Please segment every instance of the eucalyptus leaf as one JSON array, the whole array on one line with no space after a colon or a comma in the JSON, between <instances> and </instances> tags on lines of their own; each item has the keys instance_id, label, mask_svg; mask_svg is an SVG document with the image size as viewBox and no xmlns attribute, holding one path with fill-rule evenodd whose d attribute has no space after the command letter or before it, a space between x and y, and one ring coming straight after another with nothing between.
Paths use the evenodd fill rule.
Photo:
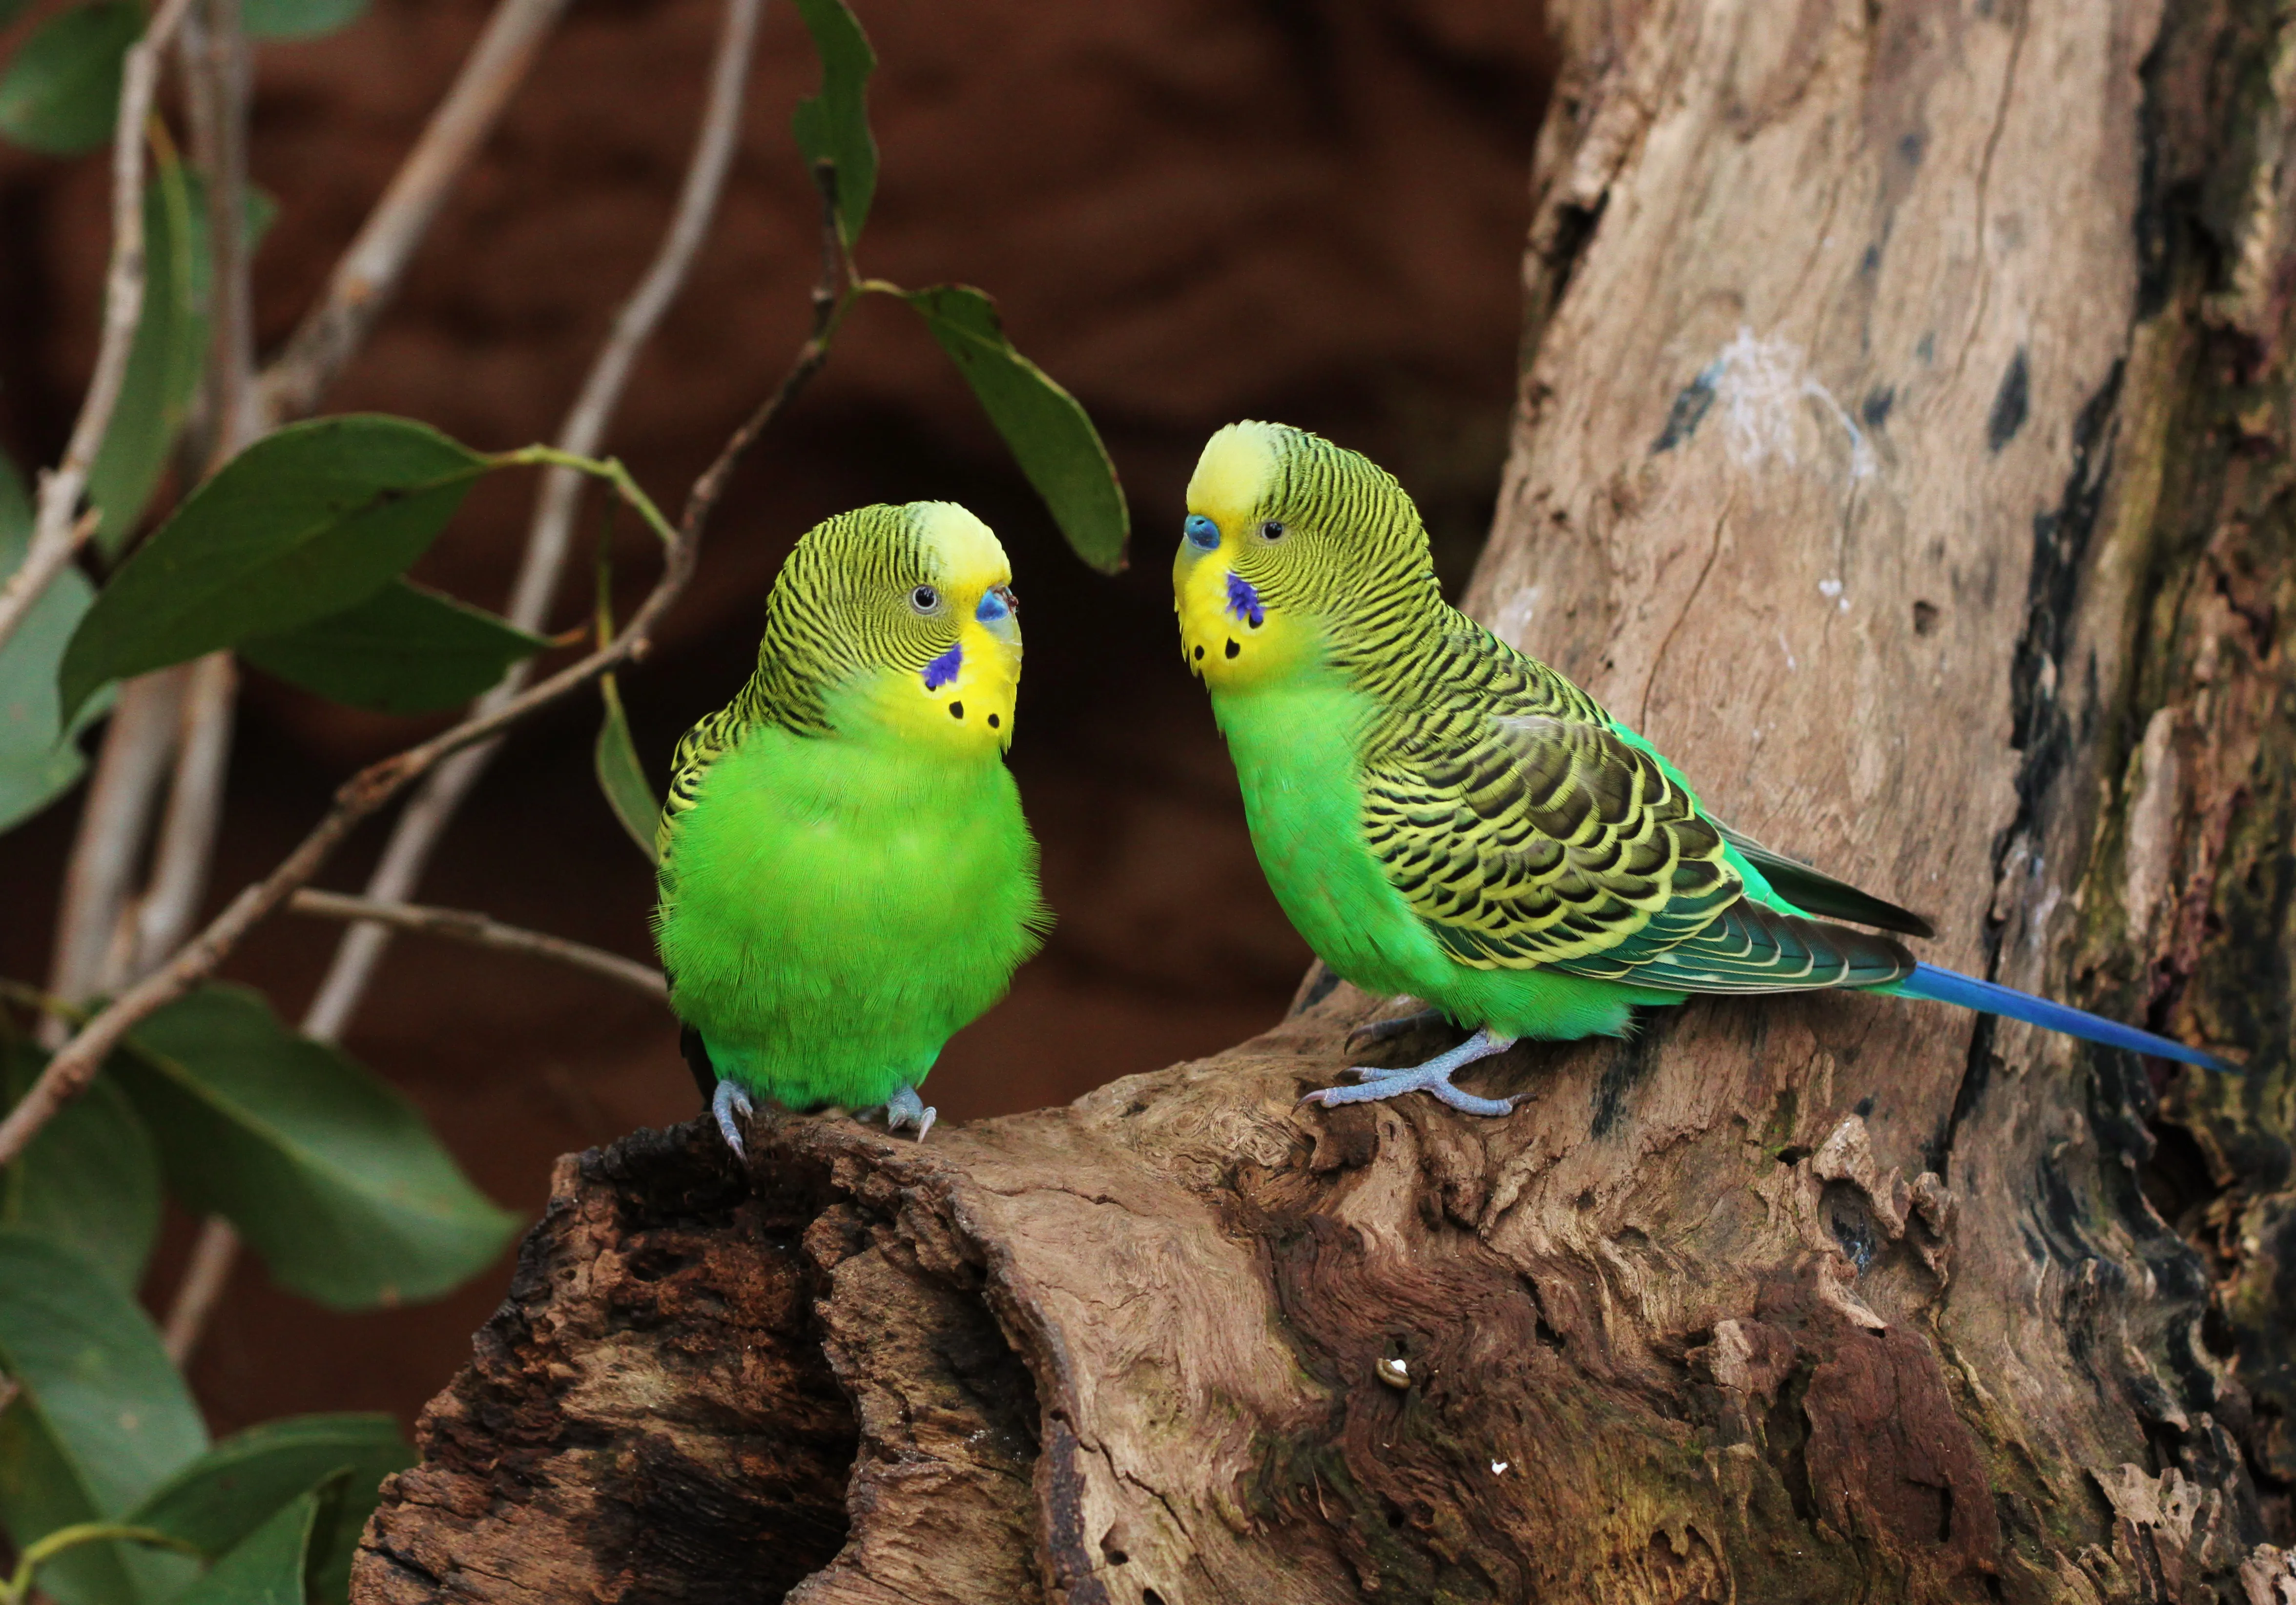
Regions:
<instances>
[{"instance_id":1,"label":"eucalyptus leaf","mask_svg":"<svg viewBox=\"0 0 2296 1605\"><path fill-rule=\"evenodd\" d=\"M849 251L857 243L873 201L879 155L867 117L867 84L877 61L862 28L842 0L796 0L797 8L813 41L823 71L822 92L798 103L793 120L795 138L808 165L827 160L835 165L839 223Z\"/></svg>"},{"instance_id":2,"label":"eucalyptus leaf","mask_svg":"<svg viewBox=\"0 0 2296 1605\"><path fill-rule=\"evenodd\" d=\"M145 197L146 284L143 307L112 420L90 471L86 496L102 513L93 541L107 560L116 558L136 529L173 451L200 388L210 340L206 307L212 269L208 220L209 194L201 177L163 151L157 156ZM275 201L250 190L245 216L245 248L254 250L276 211Z\"/></svg>"},{"instance_id":3,"label":"eucalyptus leaf","mask_svg":"<svg viewBox=\"0 0 2296 1605\"><path fill-rule=\"evenodd\" d=\"M177 1596L174 1605L306 1605L306 1567L324 1511L338 1499L340 1484L332 1482L299 1495L277 1510Z\"/></svg>"},{"instance_id":4,"label":"eucalyptus leaf","mask_svg":"<svg viewBox=\"0 0 2296 1605\"><path fill-rule=\"evenodd\" d=\"M315 38L335 31L366 14L370 0L242 0L241 22L249 37L265 40L290 40Z\"/></svg>"},{"instance_id":5,"label":"eucalyptus leaf","mask_svg":"<svg viewBox=\"0 0 2296 1605\"><path fill-rule=\"evenodd\" d=\"M125 53L140 38L144 24L140 8L127 0L97 0L60 12L41 25L20 47L0 79L0 138L51 155L73 155L102 146L113 137Z\"/></svg>"},{"instance_id":6,"label":"eucalyptus leaf","mask_svg":"<svg viewBox=\"0 0 2296 1605\"><path fill-rule=\"evenodd\" d=\"M291 1417L258 1425L217 1444L145 1501L132 1520L182 1538L213 1556L242 1543L283 1506L340 1474L342 1494L314 1533L309 1560L310 1598L334 1605L347 1598L349 1567L361 1529L377 1503L381 1480L415 1462L391 1417L377 1414L327 1414Z\"/></svg>"},{"instance_id":7,"label":"eucalyptus leaf","mask_svg":"<svg viewBox=\"0 0 2296 1605\"><path fill-rule=\"evenodd\" d=\"M1009 343L989 297L966 285L942 285L903 294L964 375L1071 546L1088 564L1107 574L1120 571L1125 565L1129 512L1110 456L1080 404Z\"/></svg>"},{"instance_id":8,"label":"eucalyptus leaf","mask_svg":"<svg viewBox=\"0 0 2296 1605\"><path fill-rule=\"evenodd\" d=\"M414 1109L401 1096L347 1056L282 1025L258 994L239 987L209 986L167 1006L143 1023L111 1062L154 1135L171 1191L197 1213L223 1214L261 1256L280 1284L335 1309L369 1308L437 1298L494 1260L519 1222L473 1187Z\"/></svg>"},{"instance_id":9,"label":"eucalyptus leaf","mask_svg":"<svg viewBox=\"0 0 2296 1605\"><path fill-rule=\"evenodd\" d=\"M287 427L249 446L184 502L172 517L126 561L96 598L65 652L60 676L63 706L71 711L100 684L280 634L346 610L384 587L426 550L489 462L427 425L373 414L333 417Z\"/></svg>"},{"instance_id":10,"label":"eucalyptus leaf","mask_svg":"<svg viewBox=\"0 0 2296 1605\"><path fill-rule=\"evenodd\" d=\"M239 649L248 663L336 701L387 713L414 715L459 706L496 684L512 664L544 649L550 643L489 613L400 579L348 610L284 635L246 641Z\"/></svg>"},{"instance_id":11,"label":"eucalyptus leaf","mask_svg":"<svg viewBox=\"0 0 2296 1605\"><path fill-rule=\"evenodd\" d=\"M0 1370L18 1385L16 1396L0 1414L0 1523L17 1549L75 1522L119 1520L208 1445L200 1414L142 1306L87 1260L61 1245L20 1232L0 1230ZM39 1586L61 1605L145 1605L179 1584L187 1568L180 1559L115 1542L76 1546L41 1569Z\"/></svg>"},{"instance_id":12,"label":"eucalyptus leaf","mask_svg":"<svg viewBox=\"0 0 2296 1605\"><path fill-rule=\"evenodd\" d=\"M0 832L32 816L69 790L85 771L86 759L76 740L80 730L101 714L109 698L93 699L68 733L61 725L56 672L66 645L93 601L94 589L77 568L67 568L47 586L0 650ZM0 457L0 577L11 573L21 563L31 537L32 511L14 467Z\"/></svg>"},{"instance_id":13,"label":"eucalyptus leaf","mask_svg":"<svg viewBox=\"0 0 2296 1605\"><path fill-rule=\"evenodd\" d=\"M651 863L657 860L656 832L662 806L652 792L636 753L614 676L607 675L600 682L605 713L594 750L594 768L600 786L617 819Z\"/></svg>"},{"instance_id":14,"label":"eucalyptus leaf","mask_svg":"<svg viewBox=\"0 0 2296 1605\"><path fill-rule=\"evenodd\" d=\"M111 424L89 472L86 496L102 512L94 542L107 557L116 556L140 520L198 390L209 327L204 310L208 260L203 192L171 155L159 157L144 199L146 277L143 306Z\"/></svg>"},{"instance_id":15,"label":"eucalyptus leaf","mask_svg":"<svg viewBox=\"0 0 2296 1605\"><path fill-rule=\"evenodd\" d=\"M157 1158L150 1134L113 1077L99 1077L83 1094L50 1119L15 1161L0 1173L0 1227L37 1236L77 1252L130 1297L141 1283L159 1228L162 1200ZM0 1041L0 1092L11 1108L29 1091L47 1056L26 1042Z\"/></svg>"}]
</instances>

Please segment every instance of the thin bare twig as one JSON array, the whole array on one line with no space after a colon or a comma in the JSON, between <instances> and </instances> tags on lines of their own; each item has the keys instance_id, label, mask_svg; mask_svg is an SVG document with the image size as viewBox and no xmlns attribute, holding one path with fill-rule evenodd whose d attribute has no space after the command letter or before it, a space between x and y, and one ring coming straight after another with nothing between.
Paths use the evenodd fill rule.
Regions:
<instances>
[{"instance_id":1,"label":"thin bare twig","mask_svg":"<svg viewBox=\"0 0 2296 1605\"><path fill-rule=\"evenodd\" d=\"M307 888L295 892L288 903L291 912L327 918L381 923L401 929L447 938L481 946L540 957L604 976L660 1001L667 1000L668 986L661 970L586 945L500 922L483 913L430 905L389 902Z\"/></svg>"},{"instance_id":2,"label":"thin bare twig","mask_svg":"<svg viewBox=\"0 0 2296 1605\"><path fill-rule=\"evenodd\" d=\"M100 752L67 868L50 970L49 992L69 1002L80 1002L107 988L117 979L105 975L105 954L131 886L155 798L176 741L182 683L188 671L177 667L139 678L122 688Z\"/></svg>"},{"instance_id":3,"label":"thin bare twig","mask_svg":"<svg viewBox=\"0 0 2296 1605\"><path fill-rule=\"evenodd\" d=\"M204 13L185 26L184 65L193 111L193 155L207 177L211 269L210 337L204 387L209 429L209 474L252 441L260 427L253 402L253 342L250 261L246 242L249 56L237 0L203 0ZM191 927L208 882L227 771L237 675L231 654L219 651L195 663L184 684L177 759L150 880L140 908L134 972L140 975L168 956Z\"/></svg>"},{"instance_id":4,"label":"thin bare twig","mask_svg":"<svg viewBox=\"0 0 2296 1605\"><path fill-rule=\"evenodd\" d=\"M736 430L693 487L666 555L663 573L618 637L492 710L476 714L440 735L365 768L340 788L332 809L269 876L242 890L217 917L160 969L127 988L54 1054L29 1093L0 1123L0 1167L11 1163L52 1117L84 1090L111 1052L135 1025L207 979L258 921L306 884L357 824L447 759L650 650L653 631L692 578L703 528L741 455L774 421L823 362L842 300L832 184L824 182L824 276L814 297L815 327L782 383Z\"/></svg>"},{"instance_id":5,"label":"thin bare twig","mask_svg":"<svg viewBox=\"0 0 2296 1605\"><path fill-rule=\"evenodd\" d=\"M171 952L190 928L206 888L222 813L221 804L230 746L237 668L230 653L218 651L193 664L183 685L175 766L170 779L169 801L158 841L151 880L137 911L134 974L144 973Z\"/></svg>"},{"instance_id":6,"label":"thin bare twig","mask_svg":"<svg viewBox=\"0 0 2296 1605\"><path fill-rule=\"evenodd\" d=\"M250 61L238 0L204 0L206 13L201 71L209 86L207 127L195 127L194 153L209 178L207 200L212 285L207 386L213 438L207 473L211 474L265 431L256 396L250 252L247 242L248 170Z\"/></svg>"},{"instance_id":7,"label":"thin bare twig","mask_svg":"<svg viewBox=\"0 0 2296 1605\"><path fill-rule=\"evenodd\" d=\"M322 301L309 312L259 381L259 399L265 421L272 427L310 414L394 294L406 267L449 192L489 133L570 0L501 0L460 74L336 268Z\"/></svg>"},{"instance_id":8,"label":"thin bare twig","mask_svg":"<svg viewBox=\"0 0 2296 1605\"><path fill-rule=\"evenodd\" d=\"M762 0L729 0L711 71L709 96L672 220L652 266L619 313L558 434L558 449L581 456L594 456L604 438L636 356L682 287L707 235L735 153ZM369 898L398 904L411 897L444 830L497 749L491 741L457 755L433 773L402 811L365 891ZM562 577L583 477L572 470L554 466L545 472L507 615L521 629L540 630ZM365 921L348 929L303 1023L305 1032L323 1040L337 1040L354 1015L390 941L386 926ZM499 707L523 685L530 668L521 661L477 706L481 713Z\"/></svg>"},{"instance_id":9,"label":"thin bare twig","mask_svg":"<svg viewBox=\"0 0 2296 1605\"><path fill-rule=\"evenodd\" d=\"M170 1361L179 1369L188 1362L228 1285L239 1246L239 1235L226 1217L213 1215L203 1221L162 1326L162 1344Z\"/></svg>"},{"instance_id":10,"label":"thin bare twig","mask_svg":"<svg viewBox=\"0 0 2296 1605\"><path fill-rule=\"evenodd\" d=\"M110 428L142 309L146 282L144 233L144 126L152 104L161 54L188 9L191 0L165 0L124 61L113 145L112 235L102 335L91 381L62 460L41 477L33 538L20 565L0 588L0 643L4 645L38 596L70 561L84 534L79 505L86 478Z\"/></svg>"}]
</instances>

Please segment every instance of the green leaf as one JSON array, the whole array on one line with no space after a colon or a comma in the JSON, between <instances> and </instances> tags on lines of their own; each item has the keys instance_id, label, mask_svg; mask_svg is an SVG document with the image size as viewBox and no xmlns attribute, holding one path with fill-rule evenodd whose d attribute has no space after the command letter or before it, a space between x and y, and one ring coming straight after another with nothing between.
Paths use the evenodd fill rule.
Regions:
<instances>
[{"instance_id":1,"label":"green leaf","mask_svg":"<svg viewBox=\"0 0 2296 1605\"><path fill-rule=\"evenodd\" d=\"M287 427L248 447L199 489L117 570L73 636L61 671L62 702L68 710L102 684L290 631L338 613L371 596L422 555L489 462L424 424L382 415L346 415Z\"/></svg>"},{"instance_id":2,"label":"green leaf","mask_svg":"<svg viewBox=\"0 0 2296 1605\"><path fill-rule=\"evenodd\" d=\"M279 1508L242 1542L221 1556L207 1573L177 1595L172 1605L306 1605L306 1567L323 1514L339 1491L335 1485L305 1493Z\"/></svg>"},{"instance_id":3,"label":"green leaf","mask_svg":"<svg viewBox=\"0 0 2296 1605\"><path fill-rule=\"evenodd\" d=\"M18 1548L78 1521L117 1520L207 1446L201 1419L149 1318L131 1297L80 1257L53 1242L16 1232L0 1231L0 1368L20 1386L18 1395L0 1415L0 1522ZM74 1548L41 1569L39 1585L62 1605L134 1605L157 1597L184 1573L180 1560L109 1542Z\"/></svg>"},{"instance_id":4,"label":"green leaf","mask_svg":"<svg viewBox=\"0 0 2296 1605\"><path fill-rule=\"evenodd\" d=\"M835 166L839 223L849 251L856 245L873 201L879 156L867 116L867 84L877 61L863 30L843 0L796 0L797 7L813 41L824 71L821 94L799 102L792 123L797 142L808 165L829 160Z\"/></svg>"},{"instance_id":5,"label":"green leaf","mask_svg":"<svg viewBox=\"0 0 2296 1605\"><path fill-rule=\"evenodd\" d=\"M98 0L64 12L48 20L20 46L0 80L0 136L32 150L55 155L73 155L105 144L114 135L124 54L141 37L144 23L140 8L126 0Z\"/></svg>"},{"instance_id":6,"label":"green leaf","mask_svg":"<svg viewBox=\"0 0 2296 1605\"><path fill-rule=\"evenodd\" d=\"M652 792L636 753L614 676L602 676L601 688L605 713L594 750L594 767L600 787L619 821L650 862L657 861L656 834L662 807Z\"/></svg>"},{"instance_id":7,"label":"green leaf","mask_svg":"<svg viewBox=\"0 0 2296 1605\"><path fill-rule=\"evenodd\" d=\"M259 1425L223 1442L181 1470L142 1505L134 1520L184 1539L209 1554L220 1554L243 1541L282 1506L339 1474L343 1476L342 1496L315 1531L310 1560L310 1597L333 1603L347 1598L349 1567L361 1530L376 1503L382 1478L415 1462L391 1418L375 1413L298 1416Z\"/></svg>"},{"instance_id":8,"label":"green leaf","mask_svg":"<svg viewBox=\"0 0 2296 1605\"><path fill-rule=\"evenodd\" d=\"M209 194L201 177L163 151L157 160L144 201L147 278L144 299L118 403L104 440L90 469L87 501L102 511L94 542L107 560L117 558L144 516L198 393L208 356L210 325L205 311L212 270L208 224ZM277 209L268 196L249 192L245 233L247 250L254 250Z\"/></svg>"},{"instance_id":9,"label":"green leaf","mask_svg":"<svg viewBox=\"0 0 2296 1605\"><path fill-rule=\"evenodd\" d=\"M1107 574L1125 568L1129 512L1111 458L1080 404L1009 344L989 297L966 285L942 285L903 294L962 373L1073 549L1089 564Z\"/></svg>"},{"instance_id":10,"label":"green leaf","mask_svg":"<svg viewBox=\"0 0 2296 1605\"><path fill-rule=\"evenodd\" d=\"M36 1236L75 1251L131 1297L142 1282L160 1221L161 1198L158 1161L150 1135L114 1078L101 1077L42 1128L16 1162L0 1173L0 1227ZM0 1099L12 1108L30 1089L47 1057L27 1043L0 1041Z\"/></svg>"},{"instance_id":11,"label":"green leaf","mask_svg":"<svg viewBox=\"0 0 2296 1605\"><path fill-rule=\"evenodd\" d=\"M171 1191L197 1213L222 1213L259 1253L280 1284L335 1309L367 1308L437 1298L484 1268L499 1252L519 1220L489 1202L464 1176L414 1110L402 1097L343 1053L287 1029L253 991L213 985L170 1004L143 1023L111 1063L153 1133Z\"/></svg>"},{"instance_id":12,"label":"green leaf","mask_svg":"<svg viewBox=\"0 0 2296 1605\"><path fill-rule=\"evenodd\" d=\"M76 567L60 572L0 649L0 832L35 815L69 790L84 772L86 761L75 738L102 711L109 698L91 701L68 732L62 727L56 672L67 643L92 602L94 589ZM29 543L33 513L13 466L0 458L0 577L19 567Z\"/></svg>"},{"instance_id":13,"label":"green leaf","mask_svg":"<svg viewBox=\"0 0 2296 1605\"><path fill-rule=\"evenodd\" d=\"M393 714L420 714L461 705L497 683L510 665L547 647L547 640L518 629L498 617L400 579L347 611L283 635L247 641L239 649L247 662L335 701Z\"/></svg>"},{"instance_id":14,"label":"green leaf","mask_svg":"<svg viewBox=\"0 0 2296 1605\"><path fill-rule=\"evenodd\" d=\"M251 39L286 40L315 38L340 29L366 13L369 0L242 0L241 19L243 29Z\"/></svg>"}]
</instances>

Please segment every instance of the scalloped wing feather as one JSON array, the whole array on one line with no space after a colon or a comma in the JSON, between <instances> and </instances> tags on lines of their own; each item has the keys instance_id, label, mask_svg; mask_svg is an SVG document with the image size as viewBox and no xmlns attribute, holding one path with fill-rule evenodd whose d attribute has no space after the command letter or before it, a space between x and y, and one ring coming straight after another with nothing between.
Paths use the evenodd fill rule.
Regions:
<instances>
[{"instance_id":1,"label":"scalloped wing feather","mask_svg":"<svg viewBox=\"0 0 2296 1605\"><path fill-rule=\"evenodd\" d=\"M1363 838L1394 887L1451 957L1477 970L1547 967L1573 974L1693 993L1763 992L1882 985L1911 973L1914 960L1897 942L1771 909L1747 899L1719 829L1666 764L1599 718L1569 711L1426 720L1414 736L1374 745L1363 772Z\"/></svg>"},{"instance_id":2,"label":"scalloped wing feather","mask_svg":"<svg viewBox=\"0 0 2296 1605\"><path fill-rule=\"evenodd\" d=\"M1701 816L1694 800L1650 758L1599 723L1542 714L1483 719L1450 736L1393 746L1365 763L1363 838L1397 889L1452 956L1475 968L1529 968L1609 954L1630 963L1652 958L1698 933L1739 897L1741 887L1718 832Z\"/></svg>"}]
</instances>

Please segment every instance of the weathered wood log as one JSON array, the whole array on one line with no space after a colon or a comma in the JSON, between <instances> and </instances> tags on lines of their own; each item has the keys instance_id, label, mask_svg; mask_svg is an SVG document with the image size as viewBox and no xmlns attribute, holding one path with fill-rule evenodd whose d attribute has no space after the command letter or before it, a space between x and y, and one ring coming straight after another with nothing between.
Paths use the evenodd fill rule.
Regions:
<instances>
[{"instance_id":1,"label":"weathered wood log","mask_svg":"<svg viewBox=\"0 0 2296 1605\"><path fill-rule=\"evenodd\" d=\"M700 1125L565 1161L509 1299L423 1425L423 1464L389 1485L354 1580L363 1605L523 1599L1160 1601L1393 1599L2294 1601L2296 1202L2287 1134L2296 811L2296 468L2291 452L2296 27L2260 4L2035 0L1588 3L1559 10L1569 64L1536 161L1527 354L1513 464L1469 606L1639 725L1738 826L1939 918L1936 961L2139 1020L2244 1056L2255 1076L2210 1079L1927 1005L1849 995L1693 1004L1620 1043L1519 1047L1475 1083L1523 1097L1505 1120L1464 1118L1420 1098L1322 1113L1294 1103L1347 1061L1345 1032L1387 1005L1312 975L1292 1020L1219 1058L1114 1084L1071 1106L898 1142L841 1118L761 1124L745 1177Z\"/></svg>"}]
</instances>

